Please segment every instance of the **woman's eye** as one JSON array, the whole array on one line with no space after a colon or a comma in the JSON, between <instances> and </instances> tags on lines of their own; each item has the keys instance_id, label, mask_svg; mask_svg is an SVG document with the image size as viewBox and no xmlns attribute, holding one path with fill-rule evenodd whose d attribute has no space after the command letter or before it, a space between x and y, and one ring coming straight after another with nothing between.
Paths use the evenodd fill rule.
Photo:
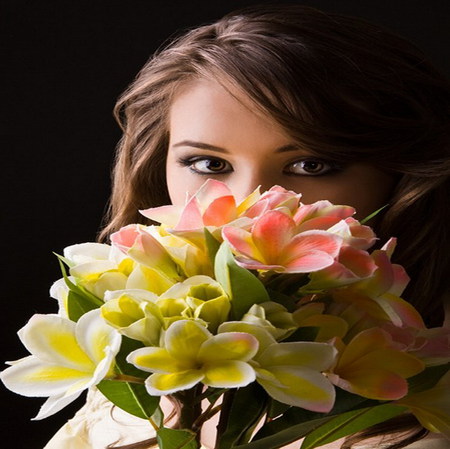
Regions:
<instances>
[{"instance_id":1,"label":"woman's eye","mask_svg":"<svg viewBox=\"0 0 450 449\"><path fill-rule=\"evenodd\" d=\"M317 176L325 174L334 171L336 171L340 168L331 163L326 162L319 159L306 159L304 160L296 161L288 165L284 171L288 174L296 175L311 176Z\"/></svg>"},{"instance_id":2,"label":"woman's eye","mask_svg":"<svg viewBox=\"0 0 450 449\"><path fill-rule=\"evenodd\" d=\"M227 173L232 171L231 165L227 162L223 160L214 158L194 158L189 159L180 161L182 165L186 166L190 169L196 173L201 174L222 174Z\"/></svg>"}]
</instances>

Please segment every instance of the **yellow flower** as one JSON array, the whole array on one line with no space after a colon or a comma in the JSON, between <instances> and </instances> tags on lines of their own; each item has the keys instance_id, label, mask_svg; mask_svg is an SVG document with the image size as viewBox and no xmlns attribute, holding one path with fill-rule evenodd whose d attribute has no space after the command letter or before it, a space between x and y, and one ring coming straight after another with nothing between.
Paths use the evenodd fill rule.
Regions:
<instances>
[{"instance_id":1,"label":"yellow flower","mask_svg":"<svg viewBox=\"0 0 450 449\"><path fill-rule=\"evenodd\" d=\"M235 332L225 333L213 336L204 326L193 320L181 320L173 323L165 333L164 342L164 347L148 347L135 350L126 357L128 362L145 371L155 373L148 377L145 384L150 395L164 395L191 388L200 382L208 386L219 388L233 388L246 386L255 380L255 371L248 362L258 350L258 341L251 334Z\"/></svg>"}]
</instances>

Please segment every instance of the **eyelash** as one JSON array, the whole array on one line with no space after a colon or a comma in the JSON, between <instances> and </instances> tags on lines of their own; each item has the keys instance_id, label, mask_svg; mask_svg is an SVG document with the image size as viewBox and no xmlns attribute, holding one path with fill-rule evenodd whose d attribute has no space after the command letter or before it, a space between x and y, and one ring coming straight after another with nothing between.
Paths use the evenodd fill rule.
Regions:
<instances>
[{"instance_id":1,"label":"eyelash","mask_svg":"<svg viewBox=\"0 0 450 449\"><path fill-rule=\"evenodd\" d=\"M200 156L193 156L195 157L180 158L177 162L183 167L187 167L194 173L201 176L217 175L215 176L225 175L233 171L231 164L224 160L219 158ZM304 164L309 162L318 163L328 167L325 172L316 174L312 173L309 174L305 173L297 173L284 170L283 173L289 176L315 176L315 177L332 174L343 170L342 166L334 162L326 161L319 158L307 158L303 159L298 159L286 165L288 167L297 164ZM218 162L230 167L229 169L218 171L203 172L194 168L194 163L203 161L211 161Z\"/></svg>"}]
</instances>

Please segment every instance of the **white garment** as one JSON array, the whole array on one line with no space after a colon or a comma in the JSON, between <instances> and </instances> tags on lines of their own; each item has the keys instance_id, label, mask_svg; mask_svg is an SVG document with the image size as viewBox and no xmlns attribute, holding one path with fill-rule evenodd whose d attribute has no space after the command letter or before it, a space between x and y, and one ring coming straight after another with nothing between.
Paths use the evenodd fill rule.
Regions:
<instances>
[{"instance_id":1,"label":"white garment","mask_svg":"<svg viewBox=\"0 0 450 449\"><path fill-rule=\"evenodd\" d=\"M88 394L86 404L57 432L44 449L104 449L109 445L123 445L137 442L151 438L155 436L155 431L148 421L131 415L114 406L97 389L92 389ZM450 442L439 434L431 434L426 438L409 445L406 449L450 449ZM206 446L202 449L207 449L213 445L213 434L215 423L208 421L209 426L203 439ZM321 447L323 449L338 449L343 439ZM367 446L367 443L362 446L357 445L358 449L380 449L384 446L379 444ZM284 449L299 449L299 441L284 447ZM170 402L162 402L162 406L166 413L170 410Z\"/></svg>"}]
</instances>

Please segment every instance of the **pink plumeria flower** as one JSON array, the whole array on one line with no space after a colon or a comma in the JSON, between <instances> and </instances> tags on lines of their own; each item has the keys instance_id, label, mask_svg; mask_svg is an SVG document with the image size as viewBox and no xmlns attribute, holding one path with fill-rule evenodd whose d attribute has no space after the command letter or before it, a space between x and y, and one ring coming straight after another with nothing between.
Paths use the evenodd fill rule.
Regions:
<instances>
[{"instance_id":1,"label":"pink plumeria flower","mask_svg":"<svg viewBox=\"0 0 450 449\"><path fill-rule=\"evenodd\" d=\"M157 241L157 239L147 232L144 226L137 224L131 224L122 228L118 231L112 234L110 238L113 245L118 248L126 255L140 264L161 271L170 278L178 279L178 274L176 265L163 245Z\"/></svg>"},{"instance_id":2,"label":"pink plumeria flower","mask_svg":"<svg viewBox=\"0 0 450 449\"><path fill-rule=\"evenodd\" d=\"M280 186L277 185L272 187L261 195L259 199L250 207L246 210L241 212L246 216L252 218L256 218L271 210L280 209L292 216L297 209L302 195L292 191L289 191ZM242 210L242 205L240 207Z\"/></svg>"},{"instance_id":3,"label":"pink plumeria flower","mask_svg":"<svg viewBox=\"0 0 450 449\"><path fill-rule=\"evenodd\" d=\"M370 255L366 251L354 248L350 246L343 246L341 249L337 258L333 264L310 275L310 282L301 289L301 292L306 293L339 287L351 284L364 279L370 278L378 267Z\"/></svg>"},{"instance_id":4,"label":"pink plumeria flower","mask_svg":"<svg viewBox=\"0 0 450 449\"><path fill-rule=\"evenodd\" d=\"M328 229L337 223L355 214L355 210L353 207L342 205L335 205L326 200L322 200L309 204L301 204L293 216L293 218L299 229L302 231L314 229L326 230Z\"/></svg>"},{"instance_id":5,"label":"pink plumeria flower","mask_svg":"<svg viewBox=\"0 0 450 449\"><path fill-rule=\"evenodd\" d=\"M304 273L316 271L331 265L338 254L342 243L342 237L323 231L308 231L298 234L294 220L283 212L276 210L271 210L256 220L250 232L240 228L230 227L224 227L222 231L223 238L228 242L237 255L236 260L242 266L249 269L272 270L279 272Z\"/></svg>"}]
</instances>

